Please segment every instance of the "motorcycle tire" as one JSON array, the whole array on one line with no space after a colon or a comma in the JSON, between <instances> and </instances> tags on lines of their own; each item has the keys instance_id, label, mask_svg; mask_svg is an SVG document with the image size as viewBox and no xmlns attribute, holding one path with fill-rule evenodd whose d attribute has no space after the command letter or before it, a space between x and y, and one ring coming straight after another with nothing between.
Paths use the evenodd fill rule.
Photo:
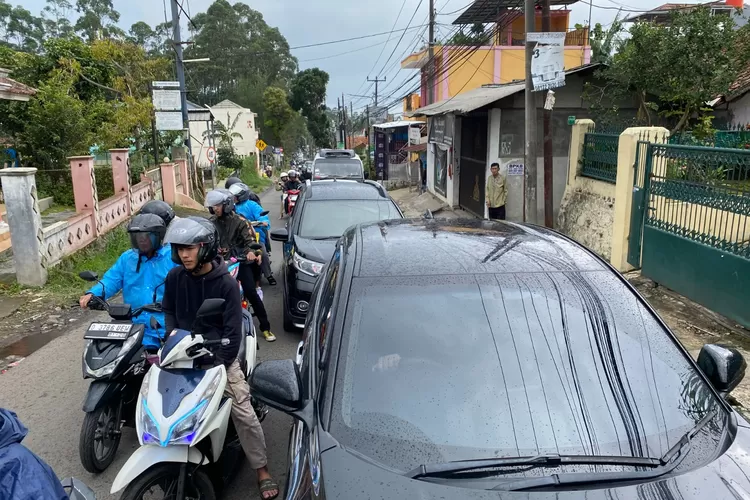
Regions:
<instances>
[{"instance_id":1,"label":"motorcycle tire","mask_svg":"<svg viewBox=\"0 0 750 500\"><path fill-rule=\"evenodd\" d=\"M120 422L117 422L117 408L119 404L119 399L113 399L103 406L91 412L86 413L81 429L79 441L79 454L82 465L88 472L96 474L102 472L108 468L114 460L120 440Z\"/></svg>"},{"instance_id":2,"label":"motorcycle tire","mask_svg":"<svg viewBox=\"0 0 750 500\"><path fill-rule=\"evenodd\" d=\"M160 463L148 469L127 486L119 500L143 500L145 495L149 493L150 489L171 478L174 480L174 488L179 477L181 464L177 463ZM185 489L186 496L192 498L198 498L201 500L216 500L217 498L214 487L208 475L202 470L198 469L193 473L192 478L187 478Z\"/></svg>"}]
</instances>

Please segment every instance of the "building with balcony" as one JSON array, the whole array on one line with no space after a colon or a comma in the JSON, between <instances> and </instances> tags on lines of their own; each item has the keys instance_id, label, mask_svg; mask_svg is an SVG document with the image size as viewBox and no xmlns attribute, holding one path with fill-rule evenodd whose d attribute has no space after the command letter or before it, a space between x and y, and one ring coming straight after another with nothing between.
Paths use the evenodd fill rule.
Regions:
<instances>
[{"instance_id":1,"label":"building with balcony","mask_svg":"<svg viewBox=\"0 0 750 500\"><path fill-rule=\"evenodd\" d=\"M514 0L476 0L452 23L463 28L457 35L434 46L435 74L432 97L428 91L429 49L425 48L406 57L401 63L402 69L418 69L421 73L421 85L419 95L413 94L405 98L403 103L404 113L488 84L501 84L524 80L525 74L525 17L520 3ZM578 0L551 0L551 30L555 32L566 32L564 52L564 68L567 70L590 63L591 54L588 27L569 30L569 6ZM538 3L536 11L536 29L541 32L542 22L541 7ZM477 48L470 43L478 39L482 44ZM484 33L492 33L491 39L482 39ZM495 29L485 30L484 25L493 25ZM464 34L473 29L473 34ZM480 27L481 31L472 27Z\"/></svg>"}]
</instances>

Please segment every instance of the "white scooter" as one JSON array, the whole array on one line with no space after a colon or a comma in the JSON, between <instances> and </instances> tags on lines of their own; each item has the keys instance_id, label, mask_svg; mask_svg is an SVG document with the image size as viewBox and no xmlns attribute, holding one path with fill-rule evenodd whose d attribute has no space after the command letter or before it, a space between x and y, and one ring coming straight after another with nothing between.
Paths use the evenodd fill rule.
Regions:
<instances>
[{"instance_id":1,"label":"white scooter","mask_svg":"<svg viewBox=\"0 0 750 500\"><path fill-rule=\"evenodd\" d=\"M227 344L228 339L214 340L204 339L201 326L208 318L222 313L224 299L206 299L197 312L195 331L174 330L158 353L158 364L151 367L142 384L136 410L136 428L141 447L136 450L117 475L111 489L111 494L125 488L121 500L139 500L150 497L154 491L162 490L165 497L181 500L188 498L216 499L216 494L237 470L242 461L242 450L230 417L232 400L222 396L228 379L224 365L202 368L199 364L212 354L213 349ZM251 314L243 309L243 329L246 333L238 357L248 380L256 359L257 342ZM263 405L253 405L260 421L268 411Z\"/></svg>"}]
</instances>

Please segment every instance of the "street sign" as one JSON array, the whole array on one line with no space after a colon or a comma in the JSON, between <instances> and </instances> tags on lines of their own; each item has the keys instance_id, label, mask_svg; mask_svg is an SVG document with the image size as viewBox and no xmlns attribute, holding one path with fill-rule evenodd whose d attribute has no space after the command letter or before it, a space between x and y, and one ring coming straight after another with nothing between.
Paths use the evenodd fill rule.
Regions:
<instances>
[{"instance_id":1,"label":"street sign","mask_svg":"<svg viewBox=\"0 0 750 500\"><path fill-rule=\"evenodd\" d=\"M565 85L564 57L564 45L566 32L533 32L527 34L526 39L529 42L536 42L533 51L531 66L531 71L533 87L534 91L547 90Z\"/></svg>"},{"instance_id":2,"label":"street sign","mask_svg":"<svg viewBox=\"0 0 750 500\"><path fill-rule=\"evenodd\" d=\"M179 131L184 129L182 117L182 113L178 111L177 112L171 111L156 111L155 116L156 126L157 130L172 131Z\"/></svg>"},{"instance_id":3,"label":"street sign","mask_svg":"<svg viewBox=\"0 0 750 500\"><path fill-rule=\"evenodd\" d=\"M216 158L216 149L212 147L209 147L206 152L206 154L208 161L212 163L215 162Z\"/></svg>"},{"instance_id":4,"label":"street sign","mask_svg":"<svg viewBox=\"0 0 750 500\"><path fill-rule=\"evenodd\" d=\"M266 149L267 145L262 139L258 139L256 142L256 146L260 151L264 151Z\"/></svg>"},{"instance_id":5,"label":"street sign","mask_svg":"<svg viewBox=\"0 0 750 500\"><path fill-rule=\"evenodd\" d=\"M181 94L179 90L155 90L153 92L152 100L154 108L159 111L179 111L182 109L181 102Z\"/></svg>"},{"instance_id":6,"label":"street sign","mask_svg":"<svg viewBox=\"0 0 750 500\"><path fill-rule=\"evenodd\" d=\"M152 87L157 88L178 88L178 90L180 86L178 81L152 81Z\"/></svg>"}]
</instances>

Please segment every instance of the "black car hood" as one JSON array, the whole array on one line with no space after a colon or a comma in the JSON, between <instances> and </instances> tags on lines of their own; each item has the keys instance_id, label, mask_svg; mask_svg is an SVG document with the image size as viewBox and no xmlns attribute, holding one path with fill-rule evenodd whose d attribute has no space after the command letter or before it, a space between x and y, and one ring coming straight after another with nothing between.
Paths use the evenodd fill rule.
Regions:
<instances>
[{"instance_id":1,"label":"black car hood","mask_svg":"<svg viewBox=\"0 0 750 500\"><path fill-rule=\"evenodd\" d=\"M354 498L385 499L401 498L410 499L533 500L537 499L576 500L585 497L582 490L523 492L493 491L485 489L468 488L411 479L385 470L360 459L338 446L321 453L322 469L323 488L327 500L341 500ZM717 459L701 467L688 470L677 476L645 483L587 490L585 494L587 500L706 500L730 500L750 498L750 430L742 419L738 418L740 425L737 436L728 450Z\"/></svg>"},{"instance_id":2,"label":"black car hood","mask_svg":"<svg viewBox=\"0 0 750 500\"><path fill-rule=\"evenodd\" d=\"M300 254L302 257L322 263L327 263L331 258L335 250L337 239L316 240L303 238L295 236L294 241L296 248L296 252Z\"/></svg>"}]
</instances>

